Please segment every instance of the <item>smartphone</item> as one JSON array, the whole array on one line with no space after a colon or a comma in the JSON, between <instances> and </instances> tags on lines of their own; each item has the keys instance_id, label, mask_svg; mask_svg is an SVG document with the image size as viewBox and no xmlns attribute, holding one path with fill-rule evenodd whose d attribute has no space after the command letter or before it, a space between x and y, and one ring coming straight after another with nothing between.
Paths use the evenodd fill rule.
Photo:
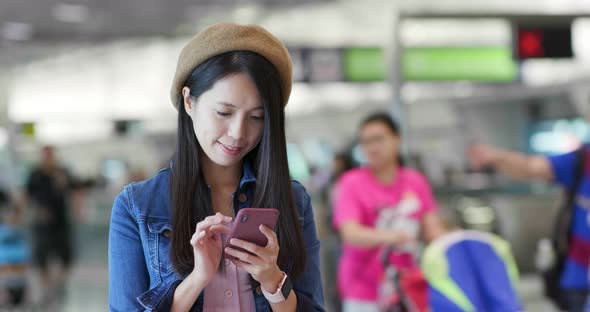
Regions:
<instances>
[{"instance_id":1,"label":"smartphone","mask_svg":"<svg viewBox=\"0 0 590 312\"><path fill-rule=\"evenodd\" d=\"M225 246L230 246L235 249L244 252L249 252L241 248L233 246L229 243L232 238L236 238L242 240L250 242L263 247L267 245L268 241L265 235L259 229L260 225L264 225L274 230L279 217L279 211L274 208L244 208L239 210L238 214L234 220L232 228L225 242ZM225 257L229 259L235 259L235 257L225 253Z\"/></svg>"}]
</instances>

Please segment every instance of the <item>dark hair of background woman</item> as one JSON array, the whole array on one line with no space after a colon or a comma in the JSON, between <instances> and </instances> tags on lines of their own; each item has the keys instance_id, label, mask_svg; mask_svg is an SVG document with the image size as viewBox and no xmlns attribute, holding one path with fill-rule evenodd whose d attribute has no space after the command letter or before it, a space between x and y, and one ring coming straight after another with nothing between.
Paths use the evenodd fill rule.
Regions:
<instances>
[{"instance_id":1,"label":"dark hair of background woman","mask_svg":"<svg viewBox=\"0 0 590 312\"><path fill-rule=\"evenodd\" d=\"M361 129L370 123L377 122L383 123L385 125L390 129L393 134L401 138L401 132L399 124L393 119L391 115L385 112L378 112L372 114L365 118L361 124ZM399 166L405 166L405 161L401 153L402 152L398 152L398 156L397 158Z\"/></svg>"}]
</instances>

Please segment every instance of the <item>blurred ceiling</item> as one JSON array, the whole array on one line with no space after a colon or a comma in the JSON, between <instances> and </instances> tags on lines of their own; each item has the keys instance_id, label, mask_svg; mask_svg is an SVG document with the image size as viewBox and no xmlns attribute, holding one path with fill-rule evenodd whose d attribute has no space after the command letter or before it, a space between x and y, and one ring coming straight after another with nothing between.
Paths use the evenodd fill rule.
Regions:
<instances>
[{"instance_id":1,"label":"blurred ceiling","mask_svg":"<svg viewBox=\"0 0 590 312\"><path fill-rule=\"evenodd\" d=\"M213 19L222 15L226 19L243 19L244 15L251 15L250 20L257 21L273 12L303 9L311 14L319 7L328 7L336 11L348 6L352 15L359 10L372 11L374 15L379 15L391 8L393 3L404 12L424 14L441 13L462 13L466 14L486 12L488 14L578 14L582 12L590 12L590 2L582 0L522 0L518 1L498 0L481 1L475 6L471 0L446 0L442 2L434 0L367 0L363 1L345 0L61 0L0 0L0 47L19 41L99 41L130 37L147 36L174 36L194 33L196 26L209 23ZM366 15L356 19L354 24L367 23ZM351 23L346 31L355 27ZM295 29L302 26L294 24ZM325 28L325 24L318 28Z\"/></svg>"},{"instance_id":2,"label":"blurred ceiling","mask_svg":"<svg viewBox=\"0 0 590 312\"><path fill-rule=\"evenodd\" d=\"M10 67L63 52L68 49L75 49L77 45L92 45L121 39L151 37L172 37L192 35L204 25L224 20L231 20L245 22L255 22L268 12L306 5L312 3L321 5L330 4L334 0L156 0L69 0L64 1L54 0L0 0L0 67Z\"/></svg>"},{"instance_id":3,"label":"blurred ceiling","mask_svg":"<svg viewBox=\"0 0 590 312\"><path fill-rule=\"evenodd\" d=\"M129 37L161 35L165 36L183 34L183 25L192 25L216 13L222 12L234 7L248 5L270 9L295 6L310 3L326 3L330 0L250 0L246 1L230 0L76 0L65 1L50 0L1 0L0 5L0 36L9 41L23 41L27 40L44 41L98 41Z\"/></svg>"},{"instance_id":4,"label":"blurred ceiling","mask_svg":"<svg viewBox=\"0 0 590 312\"><path fill-rule=\"evenodd\" d=\"M96 124L87 131L99 132L109 119L150 120L149 124L169 130L172 110L170 105L160 105L168 102L168 81L171 76L178 51L187 38L206 25L220 21L261 24L289 45L307 47L381 46L394 56L393 41L397 32L403 44L419 46L436 45L511 45L511 22L498 17L509 15L547 15L550 20L566 15L587 15L590 11L590 0L489 0L485 1L459 0L155 0L0 0L0 125L4 110L15 121L57 121L59 127L46 130L57 135L65 131L62 124L75 118L78 122L85 117L105 124ZM466 102L478 95L483 103L502 92L507 98L557 93L567 88L576 91L577 102L585 102L588 97L586 87L590 70L590 43L586 40L590 35L590 19L586 18L573 25L575 59L559 61L547 60L522 63L522 81L531 88L523 89L521 85L505 86L471 84L466 82L431 85L408 83L401 90L402 97L409 103L429 103L436 100L451 101L464 97ZM372 85L327 84L323 85L295 84L288 111L291 116L303 115L326 108L352 110L365 103L388 103L394 94L388 81ZM458 14L485 17L466 22L457 19L437 20L406 19L396 28L397 12L407 15L433 16ZM574 79L583 80L579 85L566 84ZM135 91L139 85L145 89L138 95ZM45 107L47 101L58 104ZM546 85L558 86L547 90ZM85 99L83 107L78 99Z\"/></svg>"}]
</instances>

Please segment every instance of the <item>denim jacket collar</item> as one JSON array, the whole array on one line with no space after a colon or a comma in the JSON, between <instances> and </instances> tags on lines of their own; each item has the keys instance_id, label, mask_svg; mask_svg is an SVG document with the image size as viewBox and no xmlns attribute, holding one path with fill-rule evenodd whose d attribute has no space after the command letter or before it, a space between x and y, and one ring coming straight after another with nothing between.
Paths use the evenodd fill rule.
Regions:
<instances>
[{"instance_id":1,"label":"denim jacket collar","mask_svg":"<svg viewBox=\"0 0 590 312\"><path fill-rule=\"evenodd\" d=\"M244 161L242 176L239 187L241 189L247 184L256 182L256 178L250 161Z\"/></svg>"}]
</instances>

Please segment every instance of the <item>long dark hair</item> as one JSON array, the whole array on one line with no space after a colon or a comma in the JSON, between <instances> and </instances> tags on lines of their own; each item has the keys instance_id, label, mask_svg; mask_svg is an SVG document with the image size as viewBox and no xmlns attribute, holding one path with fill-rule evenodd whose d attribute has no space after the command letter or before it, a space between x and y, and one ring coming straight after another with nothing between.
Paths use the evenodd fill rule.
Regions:
<instances>
[{"instance_id":1,"label":"long dark hair","mask_svg":"<svg viewBox=\"0 0 590 312\"><path fill-rule=\"evenodd\" d=\"M395 135L401 138L401 132L399 124L396 121L389 113L383 112L377 112L370 115L363 120L361 124L360 129L364 128L367 124L375 122L379 122L387 126L391 131ZM397 158L398 164L400 167L405 165L405 160L401 153L402 152L398 152Z\"/></svg>"},{"instance_id":2,"label":"long dark hair","mask_svg":"<svg viewBox=\"0 0 590 312\"><path fill-rule=\"evenodd\" d=\"M264 106L264 123L262 135L259 145L247 155L245 161L251 162L257 178L254 198L251 203L253 207L270 207L279 209L280 217L276 228L280 249L278 260L278 266L295 279L304 270L306 257L301 228L293 197L287 159L285 132L285 121L279 75L274 66L263 57L255 53L246 51L236 51L224 53L211 58L198 66L187 79L184 85L190 87L190 98L197 99L219 80L232 74L241 73L248 75L257 88ZM193 233L197 223L214 214L209 190L203 174L200 158L205 156L195 135L192 120L184 109L183 99L181 95L178 100L178 119L177 146L172 169L170 192L173 228L171 247L171 260L176 272L186 277L194 268L194 260L192 247L188 242Z\"/></svg>"}]
</instances>

